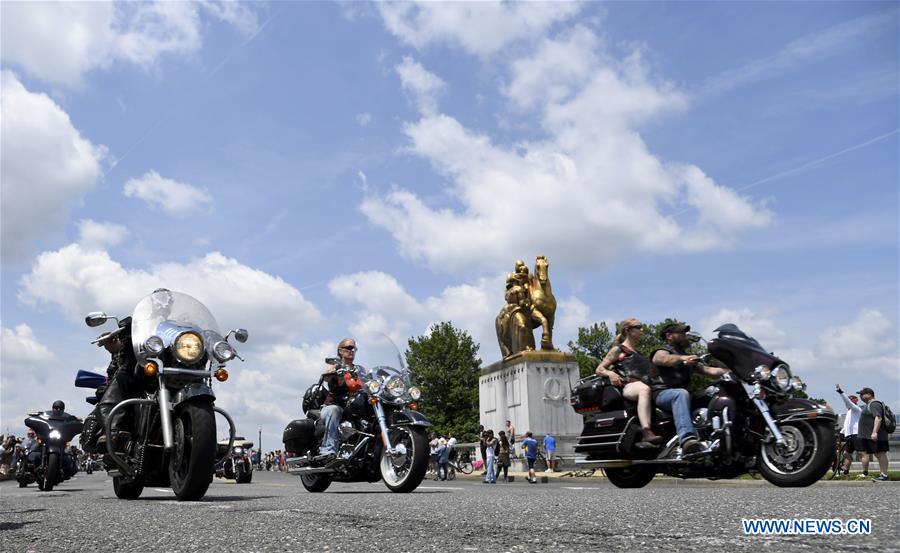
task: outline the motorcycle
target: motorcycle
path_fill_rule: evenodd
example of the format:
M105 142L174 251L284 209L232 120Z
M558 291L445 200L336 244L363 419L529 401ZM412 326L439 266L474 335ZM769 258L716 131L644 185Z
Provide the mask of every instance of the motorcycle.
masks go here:
M229 378L225 363L240 357L228 340L232 336L240 343L245 343L249 335L245 329L235 329L222 338L213 316L203 304L187 294L159 289L137 303L132 315L131 336L136 360L135 370L145 384L141 397L124 400L116 404L102 421L106 436L111 436L110 421L116 412L126 409L133 410L133 432L130 440L118 447L108 447L103 460L108 474L113 477L114 492L120 499L137 499L145 486L171 487L178 500L198 500L204 496L212 480L215 465L225 459L216 459L216 424L214 412L223 415L229 426L229 445L235 438L235 425L228 413L215 405L212 380L224 382ZM109 320L119 320L100 312L91 312L85 319L87 326L96 327Z
M252 479L253 465L251 459L251 449L254 444L241 437L235 439L230 455L226 455L223 463L217 468L216 475L225 478L235 480L236 484L246 483L250 483ZM223 452L227 453L228 444L226 439L218 443L218 447L220 451L221 456Z
M649 483L657 473L684 478L728 479L756 470L768 481L780 487L806 487L819 480L829 468L835 445L836 414L828 407L792 395L806 387L799 377L793 376L788 365L734 325L726 324L716 329L717 337L707 343L709 354L700 360L707 363L714 357L731 369L699 395L691 398L692 421L705 449L685 456L681 450L672 414L657 408L653 409L653 431L665 439L663 446L637 447L642 435L635 403L622 398L620 389L613 387L603 376L583 379L572 391L571 402L576 411L584 417L584 428L574 448L580 455L575 464L585 468L602 468L611 483L620 488L640 488Z
M70 465L67 443L82 431L83 422L78 418L64 411L51 411L30 413L24 422L27 427L33 429L37 437L37 445L33 448L24 450L17 463L16 478L20 487L27 487L31 482L36 482L40 491L52 491L54 487L74 474Z
M312 399L324 393L324 376L307 393L304 402L305 418L294 420L284 430L283 441L290 473L300 476L301 483L308 492L317 493L325 491L332 482L375 482L382 480L391 491L401 493L411 492L420 484L427 470L429 451L426 429L432 425L416 408L422 391L410 385L410 372L387 366L379 366L369 370L356 366L340 365L338 359L328 358L325 362L336 367L334 376L345 382L348 392L340 428L341 444L334 459L321 467L316 459L324 435L324 423L320 419L320 402Z

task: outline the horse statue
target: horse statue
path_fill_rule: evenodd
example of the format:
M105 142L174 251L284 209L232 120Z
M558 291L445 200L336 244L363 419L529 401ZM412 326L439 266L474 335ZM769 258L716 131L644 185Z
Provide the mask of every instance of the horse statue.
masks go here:
M555 318L556 302L548 276L549 264L546 257L542 255L536 258L534 274L530 275L524 261L518 260L515 266L515 271L507 275L505 298L507 303L501 310L496 319L495 324L500 350L504 358L522 351L531 351L536 349L532 330L542 326L541 350L554 351L552 340L552 330Z

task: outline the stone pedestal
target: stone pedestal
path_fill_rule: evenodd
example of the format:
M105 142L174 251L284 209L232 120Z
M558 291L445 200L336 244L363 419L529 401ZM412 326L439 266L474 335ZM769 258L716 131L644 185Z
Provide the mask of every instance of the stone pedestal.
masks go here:
M518 443L530 429L539 443L546 434L552 434L559 442L570 442L564 438L580 435L583 426L582 417L575 413L569 402L571 388L579 379L579 367L574 355L558 352L532 351L519 353L507 359L483 367L479 383L479 410L480 424L496 433L506 428L505 421L510 419L516 428Z

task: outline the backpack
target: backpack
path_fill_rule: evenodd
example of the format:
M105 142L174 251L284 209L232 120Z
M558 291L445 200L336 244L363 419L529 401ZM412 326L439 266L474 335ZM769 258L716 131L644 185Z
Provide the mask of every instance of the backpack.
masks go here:
M888 434L891 434L895 432L897 423L896 418L889 406L885 403L881 401L878 402L882 404L883 411L882 424Z

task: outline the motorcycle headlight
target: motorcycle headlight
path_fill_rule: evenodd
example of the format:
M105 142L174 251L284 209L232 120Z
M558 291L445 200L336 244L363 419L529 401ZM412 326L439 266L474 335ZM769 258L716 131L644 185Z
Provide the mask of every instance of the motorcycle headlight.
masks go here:
M419 400L421 397L421 391L419 388L415 387L411 387L409 390L409 394L411 399L415 401Z
M215 343L213 347L213 355L219 362L223 363L232 360L236 355L234 348L226 341L222 340Z
M234 453L239 454L243 452L243 449L239 447L235 447L237 448L234 448Z
M48 435L48 438L56 440L61 439L61 433L57 430L51 430Z
M174 354L182 363L193 363L199 360L202 356L204 352L202 339L196 332L185 332L176 339L174 346Z
M370 394L377 394L381 389L381 382L376 380L370 380L367 384L367 388Z
M793 389L797 391L805 391L807 386L800 378L795 376L790 378L790 384Z
M388 379L385 385L385 389L387 393L391 396L395 398L401 397L405 393L407 389L406 385L402 379L396 376Z
M164 348L164 342L160 337L156 336L151 336L144 342L144 348L146 352L153 356L157 356L163 352Z
M751 374L752 378L756 381L761 381L768 380L771 374L771 369L764 365L760 365L755 368Z
M773 382L777 388L783 391L788 391L791 387L791 374L787 365L781 364L776 367L772 371L770 377L771 382Z

